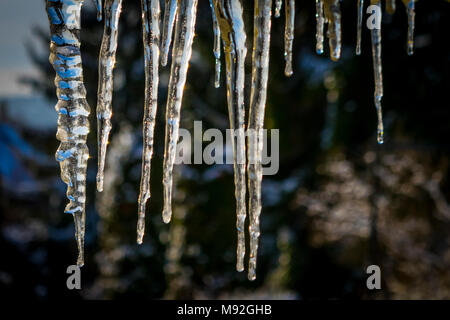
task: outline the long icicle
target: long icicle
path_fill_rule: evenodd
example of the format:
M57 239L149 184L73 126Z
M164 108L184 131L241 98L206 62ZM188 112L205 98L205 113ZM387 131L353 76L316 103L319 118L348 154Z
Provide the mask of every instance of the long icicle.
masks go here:
M102 0L92 0L97 11L97 20L100 21L102 20ZM106 1L108 0L104 0ZM106 5L105 6L106 8Z
M286 18L285 25L285 32L284 36L285 46L284 50L285 66L285 75L289 77L293 74L292 61L292 52L294 36L295 18L295 0L287 0L287 3L285 5L285 14Z
M324 0L324 13L328 24L327 35L329 42L330 52L330 56L333 61L339 60L341 55L341 19L340 4L339 0Z
M166 125L165 148L163 170L163 185L164 197L163 220L166 223L170 222L172 214L171 204L172 200L173 169L176 153L176 148L179 136L180 113L184 87L185 85L189 61L191 57L193 40L194 36L197 6L198 0L179 0L178 5L178 12L176 20L176 25L174 43L172 54L172 61L166 109Z
M178 6L178 0L166 0L164 10L164 16L162 28L161 49L161 65L166 66L167 64L170 47L175 19L177 14Z
M51 35L50 54L49 60L56 72L55 82L58 101L55 108L59 115L58 120L57 139L61 142L55 155L56 159L60 164L62 180L67 184L67 197L70 201L64 211L73 215L75 223L75 236L79 252L77 263L81 267L84 263L85 208L86 192L86 171L89 155L86 141L89 130L89 122L88 118L90 111L86 98L86 91L83 81L83 73L80 49L80 12L84 0L46 0L46 10L48 15Z
M256 280L256 267L258 244L260 233L261 196L262 168L263 131L268 79L271 19L272 0L255 0L254 11L254 33L252 63L252 79L249 114L249 120L248 173L249 201L249 214L250 222L249 226L250 242L250 248L248 280ZM289 3L295 0L289 0L286 8L292 5Z
M97 100L97 107L96 111L97 115L98 156L97 191L103 192L104 168L109 135L111 128L112 105L113 85L113 70L115 65L118 35L118 26L122 3L122 0L106 0L104 9L105 15L103 40L102 41L99 57L99 78Z
M281 9L283 1L284 0L275 0L275 11L274 16L275 18L279 18L281 13ZM290 0L286 0L288 1Z
M316 0L316 51L319 55L323 53L324 31L324 20L323 5L323 1L321 0Z
M238 271L244 271L245 242L246 196L246 191L245 172L246 168L245 149L245 107L244 102L245 68L245 59L247 51L245 43L246 39L243 16L243 8L240 0L214 0L214 4L215 10L221 31L224 47L226 66L226 74L228 110L232 135L232 144L234 163L234 173L235 189L237 220L236 225L238 233L237 256L237 262L236 267Z
M356 55L360 55L361 53L361 48L362 28L362 24L364 9L364 0L357 0L357 40L356 51Z
M375 83L375 87L374 100L376 108L378 121L377 130L377 140L379 144L383 144L384 140L384 131L382 113L382 107L381 102L383 95L382 61L381 54L382 49L381 40L382 42L381 31L381 21L378 29L377 27L371 29L372 52L373 58L373 63ZM379 7L381 13L381 7L380 0L371 0L371 5L375 5ZM379 18L381 20L381 14Z
M220 86L221 63L221 38L220 29L217 18L215 12L213 2L213 0L210 0L210 4L212 15L213 26L214 38L214 50L213 50L215 58L215 88L219 88Z
M160 5L159 0L141 0L143 41L145 68L145 95L144 106L143 129L143 142L142 165L140 187L140 192L138 202L137 244L142 244L145 228L145 216L146 204L151 195L150 188L151 162L153 151L154 131L156 119L159 77L158 73L159 59L160 31Z
M402 0L405 5L407 10L408 21L408 25L407 46L407 51L408 55L413 55L414 51L414 40L415 18L415 5L414 0Z

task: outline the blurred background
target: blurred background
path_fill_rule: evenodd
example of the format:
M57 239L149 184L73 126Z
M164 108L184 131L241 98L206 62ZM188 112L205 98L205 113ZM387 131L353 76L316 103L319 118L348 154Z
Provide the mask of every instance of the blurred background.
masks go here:
M173 221L166 226L162 221L162 169L165 105L170 67L161 68L156 144L152 165L152 194L147 211L147 228L143 246L136 246L137 201L141 169L144 69L139 0L125 0L120 21L119 44L115 76L113 128L107 158L105 189L101 194L95 192L96 156L96 123L92 120L89 149L86 250L86 263L82 270L82 291L66 289L66 267L75 263L77 253L72 216L63 213L66 186L59 178L59 167L53 156L57 148L54 73L48 61L49 32L44 0L1 0L0 9L0 295L24 298L60 298L91 299L130 298L393 299L450 299L450 197L449 164L450 110L448 101L450 56L445 44L448 40L449 3L443 0L418 1L416 5L416 49L413 57L406 55L407 16L404 5L398 0L395 16L383 15L383 45L385 145L376 145L376 115L373 99L374 88L369 29L363 28L363 53L358 57L354 54L356 31L356 2L343 1L343 51L341 60L335 64L328 57L328 45L323 56L315 55L315 1L297 1L294 49L294 76L285 78L283 52L284 10L280 19L273 19L269 86L265 127L280 129L280 169L277 175L264 177L260 248L256 281L249 283L245 273L235 272L235 206L232 167L228 165L181 165L176 167ZM221 89L214 89L213 33L209 1L200 0L193 51L183 102L181 127L192 130L194 120L203 120L203 128L228 128L224 70ZM103 28L90 1L85 1L82 13L82 53L88 101L94 114L96 104L98 55ZM247 62L247 106L250 86L253 7L251 1L244 1L249 52ZM380 265L382 274L382 290L369 291L366 287L366 267L372 264Z

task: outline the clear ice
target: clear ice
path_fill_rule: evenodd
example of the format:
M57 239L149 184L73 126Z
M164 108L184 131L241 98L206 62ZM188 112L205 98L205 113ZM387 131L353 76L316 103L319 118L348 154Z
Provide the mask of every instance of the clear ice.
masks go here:
M316 0L316 51L319 55L323 53L324 31L324 24L323 1L321 0Z
M213 2L213 0L210 0L210 4L212 15L213 26L214 38L214 48L213 50L215 58L215 83L214 81L215 88L219 88L220 86L221 61L220 59L221 57L221 37L220 30L217 18L215 12Z
M156 119L158 91L159 78L158 71L159 62L160 28L160 5L159 0L141 0L143 40L145 69L145 95L144 106L143 129L143 142L142 165L140 188L140 192L138 202L137 244L142 244L145 228L145 216L146 204L151 195L150 189L151 162L153 151L154 131Z
M166 0L164 8L164 16L162 29L161 48L161 65L166 66L167 64L170 47L175 19L177 14L178 4L178 0Z
M100 21L102 20L102 0L92 0L97 11L97 20ZM105 2L109 0L104 0ZM105 6L106 8L106 3Z
M176 19L176 25L174 41L172 53L172 61L169 84L166 111L166 126L165 147L163 169L163 190L164 196L163 221L166 223L170 222L172 214L172 209L171 205L172 201L173 167L175 162L176 150L179 134L180 116L182 100L189 62L192 51L192 45L195 31L196 13L198 0L179 0L178 5L178 13Z
M381 49L382 51L381 40L382 40L381 33L381 28L373 28L371 31L372 51L373 59L373 63L375 83L375 87L374 100L376 108L378 121L377 130L377 140L379 144L383 144L384 140L384 131L382 113L382 107L381 102L383 95L383 87L382 68ZM380 0L371 0L371 4L381 7Z
M408 22L408 26L407 45L407 49L408 55L413 55L414 51L414 40L415 18L415 5L414 0L402 0L405 5L407 10Z
M390 14L394 14L396 9L396 3L395 1L397 0L386 0L386 11Z
M245 112L244 95L245 73L245 59L247 51L246 44L246 34L244 26L243 13L243 8L240 0L213 0L215 12L219 24L224 45L225 58L226 64L226 77L228 109L230 121L230 126L233 132L232 144L234 163L234 171L235 189L237 220L236 225L238 233L237 256L237 262L236 267L238 271L244 271L245 243L246 195L246 187L245 176L246 172L245 145Z
M293 74L292 61L292 52L294 36L295 18L295 0L286 0L285 7L285 17L286 17L284 38L285 44L284 54L285 62L285 72L284 70L285 75L289 77Z
M79 252L77 265L82 266L84 261L85 211L86 189L86 175L87 161L89 157L88 148L86 144L87 135L89 131L89 123L88 118L90 111L86 98L86 91L83 81L83 71L80 50L80 12L84 0L46 0L46 9L49 19L51 38L49 60L56 72L55 83L58 101L55 108L58 113L58 126L56 136L60 143L55 156L60 165L62 179L67 185L67 197L70 201L64 211L73 215L75 223L75 235Z
M104 7L104 32L99 57L99 79L97 99L97 110L96 108L97 120L98 154L97 191L102 192L103 188L105 161L109 135L111 128L112 104L113 86L113 70L115 65L118 35L118 26L122 3L122 0L105 0Z
M263 140L264 117L267 93L267 88L269 65L269 61L270 39L272 0L255 0L254 13L254 31L252 61L252 76L249 115L248 136L248 177L249 199L249 218L250 252L249 259L248 280L256 280L256 266L259 236L260 236L260 215L262 207L261 202L262 162ZM289 0L285 7L288 8L294 0Z

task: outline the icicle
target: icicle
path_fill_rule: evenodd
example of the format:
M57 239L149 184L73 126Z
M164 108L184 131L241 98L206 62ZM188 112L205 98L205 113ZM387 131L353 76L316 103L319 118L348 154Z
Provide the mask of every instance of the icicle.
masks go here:
M286 64L285 65L285 75L289 77L293 74L292 63L292 51L294 36L295 14L295 0L287 0L287 3L285 5L285 14L286 18L285 27L285 36L284 34L285 42L285 48L284 55Z
M319 55L320 54L324 53L323 52L324 30L324 20L323 5L323 1L321 0L316 0L316 51Z
M176 149L179 136L179 129L180 115L183 92L186 80L189 61L191 57L193 40L194 36L197 6L198 0L179 0L178 14L176 20L176 25L174 43L172 54L172 61L166 109L166 130L163 175L164 198L163 219L165 223L170 222L172 213L171 203L172 199L173 166L175 161Z
M121 11L122 0L105 0L105 19L104 32L99 57L99 79L97 101L97 125L98 147L98 159L97 190L103 192L103 187L105 160L109 135L111 128L112 105L113 83L113 70L115 65L117 45L118 29L118 24Z
M390 14L394 14L396 9L396 5L395 1L397 0L386 0L386 11Z
M142 244L145 228L145 214L146 204L151 195L150 190L151 161L153 152L154 131L156 119L158 88L159 79L158 72L159 56L160 34L160 5L159 0L141 0L142 20L145 69L145 96L144 107L143 130L143 142L142 167L139 198L138 203L137 243Z
M270 33L271 27L271 14L272 0L255 0L254 13L254 35L252 61L252 81L249 114L249 126L248 169L249 205L249 214L250 222L249 226L250 242L250 252L248 276L249 280L255 280L256 276L256 266L258 246L260 231L261 195L262 169L263 131L265 106L266 102L269 65ZM293 0L289 0L286 8L291 7ZM290 15L290 9L286 9L286 16Z
M171 41L172 37L172 33L175 20L177 14L178 6L177 0L166 0L164 10L164 17L162 29L161 48L161 65L166 67L168 58Z
M328 23L327 36L329 40L330 54L331 60L335 61L339 60L341 55L341 19L340 4L339 0L324 0L324 11L326 19Z
M375 82L375 88L374 99L377 112L378 123L377 130L377 140L379 144L383 144L384 140L384 132L382 114L382 107L381 102L383 95L382 63L381 54L381 23L379 28L375 28L371 29L372 48L373 62ZM371 5L381 6L380 0L371 0Z
M356 54L359 55L361 54L361 42L362 28L363 12L364 4L364 0L357 0L357 17L358 15L357 22L357 39Z
M281 9L283 1L281 0L275 0L275 12L274 14L275 18L279 18L280 17Z
M408 55L413 55L414 51L414 38L415 18L415 7L414 0L402 0L405 5L407 10L408 22L408 28L407 45L407 49Z
M100 21L102 20L102 0L92 0L97 10L97 20ZM109 0L104 0L107 1ZM106 5L104 6L106 7ZM106 8L104 9L106 10Z
M89 123L88 118L90 109L86 99L86 91L83 81L83 74L80 50L80 12L84 0L47 0L46 9L49 19L51 35L50 54L49 60L56 72L55 82L58 101L55 108L59 115L58 120L57 139L61 142L55 156L61 167L61 178L68 185L67 196L70 201L64 212L73 214L75 223L75 232L79 253L77 263L81 267L84 263L85 206L86 192L86 176L87 160L89 156L86 140L89 129Z
M212 15L213 24L214 38L214 45L215 67L215 88L219 88L220 86L221 60L220 62L221 54L221 37L219 25L216 16L214 9L213 0L210 0L210 4Z
M242 3L238 0L214 0L214 5L224 44L224 48L226 64L227 97L230 122L230 126L234 133L232 143L234 162L234 169L235 191L237 211L237 222L236 226L238 231L237 260L237 271L244 271L245 242L245 231L246 207L245 203L246 195L245 170L246 170L245 147L245 107L244 103L245 65L245 59L247 51L245 44L246 36L244 25Z

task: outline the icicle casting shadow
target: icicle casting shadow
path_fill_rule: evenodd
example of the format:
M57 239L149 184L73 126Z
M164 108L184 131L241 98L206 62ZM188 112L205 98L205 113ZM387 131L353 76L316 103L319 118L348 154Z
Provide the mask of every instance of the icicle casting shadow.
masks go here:
M246 147L245 134L245 101L244 97L246 46L246 35L243 16L243 0L209 0L212 15L214 39L213 51L215 62L215 88L220 87L221 47L222 43L225 58L227 99L230 127L235 132L232 141L236 205L237 251L236 269L243 272L245 255L246 185L245 179L247 174L249 194L249 226L250 246L248 278L253 281L256 277L256 263L260 230L262 167L262 133L267 92L272 5L275 17L280 17L283 0L255 0L251 87L248 124L250 131ZM183 95L195 31L196 13L198 0L165 0L163 22L160 27L160 0L141 0L142 20L142 33L145 67L145 85L142 168L138 208L137 241L141 245L144 236L146 203L150 197L150 177L159 82L159 64L166 66L173 34L172 60L166 108L166 131L163 176L164 206L162 216L166 224L171 220L173 171ZM75 236L79 252L77 263L81 267L84 263L85 208L87 160L89 156L86 140L89 132L89 118L90 110L86 98L80 49L80 15L84 0L46 0L46 9L49 19L51 38L49 59L56 73L55 83L58 101L55 108L59 116L56 138L61 142L56 153L56 160L60 163L62 180L67 184L67 198L70 200L64 212L72 214L75 222ZM97 102L98 167L97 180L97 191L103 191L103 176L112 115L113 72L117 47L118 29L122 0L92 0L97 10L97 17L99 21L104 17L104 32L99 57L99 80ZM322 55L324 51L324 28L326 24L331 61L340 60L342 44L340 0L316 0L316 53ZM372 50L375 85L374 98L378 118L377 135L378 143L383 143L383 128L381 100L383 96L381 49L381 27L371 29ZM285 76L293 75L292 52L295 29L295 0L285 0L285 31L284 38ZM402 0L408 16L407 52L410 56L414 50L415 0ZM361 38L364 10L364 0L357 0L357 20L356 55L361 54ZM394 0L386 0L386 12L393 14L396 8ZM381 7L380 0L370 0L370 5Z

